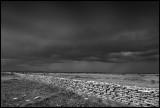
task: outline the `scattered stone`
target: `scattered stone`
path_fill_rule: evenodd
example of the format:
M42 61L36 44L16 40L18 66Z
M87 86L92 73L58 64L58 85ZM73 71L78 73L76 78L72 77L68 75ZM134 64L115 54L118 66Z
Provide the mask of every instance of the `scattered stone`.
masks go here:
M88 98L85 98L83 99L88 100Z
M39 98L41 97L37 96L35 97L33 98L35 99Z
M82 94L93 95L103 100L104 99L108 99L112 101L121 101L121 103L128 104L136 106L142 106L142 107L146 106L150 107L154 106L155 107L159 107L159 88L149 88L133 86L127 86L116 84L103 82L93 81L87 81L72 79L56 77L49 76L35 75L23 74L17 73L15 74L23 78L27 78L26 79L40 82L50 84L52 84L59 87L65 88L79 94Z
M31 100L27 100L25 101L29 101Z
M14 100L19 99L16 97L14 98L12 99Z

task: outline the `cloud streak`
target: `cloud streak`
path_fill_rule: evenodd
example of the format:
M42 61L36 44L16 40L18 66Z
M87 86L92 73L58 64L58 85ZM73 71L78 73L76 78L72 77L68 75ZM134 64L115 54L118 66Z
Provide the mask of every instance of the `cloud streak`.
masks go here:
M123 52L109 53L107 56L110 61L116 62L120 62L133 61L159 61L159 49L155 49L146 51L141 52L143 51L137 52Z

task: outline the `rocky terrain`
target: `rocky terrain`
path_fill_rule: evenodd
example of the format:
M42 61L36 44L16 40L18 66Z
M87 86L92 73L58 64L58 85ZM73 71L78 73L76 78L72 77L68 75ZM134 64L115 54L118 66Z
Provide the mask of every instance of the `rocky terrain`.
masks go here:
M97 97L103 100L104 102L108 100L119 102L124 104L132 106L147 107L158 107L159 105L159 88L149 88L132 86L128 86L111 83L102 82L94 81L88 81L72 79L49 76L39 75L24 74L16 73L16 75L21 76L19 77L34 81L43 82L41 83L51 84L56 86L61 87L74 92L80 95L96 96Z
M41 83L42 82L33 81L25 79L16 78L10 75L5 75L8 78L4 80L4 76L4 74L3 77L1 75L2 80L1 78L1 107L110 107L113 105L109 104L107 105L103 103L101 99L95 98L83 97L71 91L55 86L47 84ZM119 106L121 105L116 105Z

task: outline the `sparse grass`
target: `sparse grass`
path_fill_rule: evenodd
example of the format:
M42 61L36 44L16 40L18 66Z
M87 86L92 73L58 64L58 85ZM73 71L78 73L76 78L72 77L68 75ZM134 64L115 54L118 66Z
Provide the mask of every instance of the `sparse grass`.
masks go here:
M34 99L33 98L37 96L41 96L41 100L42 99L46 97L51 96L51 94L52 94L59 91L59 88L54 87L54 88L51 87L46 85L35 82L33 82L26 80L19 80L14 79L6 81L1 81L1 107L10 107L19 106L23 106L28 103L25 101L28 99L32 100L29 102L34 102ZM15 98L18 98L14 100L13 98L17 97Z
M39 102L31 104L26 105L26 107L106 107L106 105L101 102L95 101L91 99L86 100L82 97L72 92L66 91L62 91L58 93L49 98L47 98Z
M150 84L155 84L159 83L159 81L153 80L149 81L152 83Z
M143 82L144 80L140 77L131 77L127 78L124 78L124 80L133 81L138 81Z
M120 103L107 100L105 102L100 99L91 97L86 97L89 99L84 99L85 97L80 96L74 93L61 88L56 87L49 85L42 84L37 82L28 81L28 80L13 79L11 80L6 80L2 81L1 79L1 107L17 107L21 106L30 107L128 107L130 106L126 105ZM125 83L130 82L136 82L138 81L144 85L144 81L146 82L147 77L145 76L144 75L140 77L130 76L121 77L122 75L118 77L116 75L116 77L112 75L110 76L108 75L108 78L105 80L109 79L110 80L120 81L120 79L124 79ZM89 75L85 77L79 74L79 75L76 76L83 79L88 79L90 76L90 78L95 79L95 77L98 77L97 79L101 77L105 79L107 76L102 75L99 77L97 76ZM152 83L152 85L159 83L159 80L156 79L152 81L153 77L151 80L151 78L147 80L149 81L147 82ZM41 97L37 99L32 99L37 96L41 96ZM26 102L27 98L28 99L32 100L30 102ZM13 100L14 97L18 97L18 99L17 100ZM145 78L143 79L141 79L141 77ZM22 96L25 94L26 94L26 96Z
M120 74L100 74L88 73L90 74L84 73L50 73L51 77L53 74L53 76L60 77L64 77L72 79L77 79L86 80L86 81L88 80L92 80L106 82L117 83L123 85L135 86L144 87L155 88L159 88L159 74L152 74L154 75L148 74L122 74L124 75ZM151 83L151 80L155 80L155 83Z
M26 80L11 79L13 80L3 81L1 81L1 107L111 107L113 103L104 104L102 100L97 98L90 97L86 97L89 99L85 99L85 97L78 95L75 93L71 91L67 91L67 90L49 85L41 84L40 83ZM36 99L33 98L37 96L40 96L40 98ZM25 101L27 100L31 100L29 102ZM15 96L17 99L14 100Z
M1 72L1 77L10 76L14 76L16 75L12 72Z
M26 80L12 79L13 80L1 81L1 107L61 107L59 106L64 107L106 107L106 105L101 101L97 99L90 98L90 99L85 100L84 97L80 96L73 92L60 88L49 85L41 84L40 83ZM33 98L37 96L40 96L40 98L36 99ZM30 100L31 101L26 101L26 100ZM16 98L18 99L13 99Z
M94 77L90 77L80 76L77 75L71 78L77 78L90 79L96 79Z

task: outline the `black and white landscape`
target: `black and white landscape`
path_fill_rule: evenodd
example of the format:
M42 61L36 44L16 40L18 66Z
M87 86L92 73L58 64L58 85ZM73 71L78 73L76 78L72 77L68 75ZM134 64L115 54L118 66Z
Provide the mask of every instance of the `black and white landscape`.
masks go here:
M117 106L126 107L130 106L151 107L159 107L159 1L2 1L1 4L1 107L15 107L19 106L24 107L30 106L31 107L76 107L113 107ZM123 98L128 96L128 99Z

